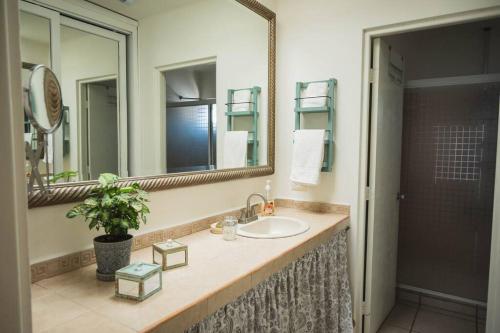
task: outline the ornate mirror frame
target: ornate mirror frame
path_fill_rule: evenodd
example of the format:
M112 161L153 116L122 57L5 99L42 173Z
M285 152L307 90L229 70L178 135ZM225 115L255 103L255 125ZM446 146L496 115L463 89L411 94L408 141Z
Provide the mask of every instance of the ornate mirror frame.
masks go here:
M256 0L235 0L268 21L269 28L268 39L268 125L267 165L242 168L205 171L185 173L167 174L152 176L123 178L120 182L121 187L136 182L146 191L157 191L175 188L220 182L243 178L249 178L270 175L274 173L275 163L275 75L276 49L276 14ZM82 181L72 183L56 184L52 185L52 193L48 196L43 194L40 190L36 189L28 196L28 204L29 208L52 205L84 200L90 191L98 185L98 181Z

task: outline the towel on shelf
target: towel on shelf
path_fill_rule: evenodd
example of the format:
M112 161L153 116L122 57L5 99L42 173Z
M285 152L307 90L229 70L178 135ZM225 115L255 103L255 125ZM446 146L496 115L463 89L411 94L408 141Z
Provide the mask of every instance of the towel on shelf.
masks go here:
M247 155L248 133L247 131L227 131L224 136L223 163L223 168L238 168L247 166Z
M294 133L292 165L290 179L296 188L299 185L316 185L319 183L319 179L324 157L324 144L325 130L296 130Z
M328 82L316 82L314 83L309 83L306 88L301 90L301 97L306 99L302 99L301 107L324 107L327 101L327 97L316 97L317 96L328 96ZM316 98L306 98L308 97L314 97Z
M249 111L251 110L250 106L251 98L251 91L247 89L243 89L245 90L239 90L234 92L233 95L233 103L239 103L237 104L232 104L232 111L235 112L244 112Z

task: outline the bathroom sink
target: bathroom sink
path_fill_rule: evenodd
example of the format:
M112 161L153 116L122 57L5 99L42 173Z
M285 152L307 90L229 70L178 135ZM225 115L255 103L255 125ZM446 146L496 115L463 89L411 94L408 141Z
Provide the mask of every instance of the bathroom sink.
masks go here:
M271 216L267 217L259 217L256 221L245 224L239 224L238 227L237 234L241 236L253 238L282 238L297 235L303 233L309 229L309 225L305 222L297 219L287 217L275 216Z

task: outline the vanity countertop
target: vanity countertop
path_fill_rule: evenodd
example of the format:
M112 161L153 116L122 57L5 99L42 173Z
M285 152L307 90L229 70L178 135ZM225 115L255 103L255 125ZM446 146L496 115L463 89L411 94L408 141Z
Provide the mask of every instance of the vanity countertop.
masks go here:
M137 302L125 299L114 297L114 283L97 281L95 277L95 264L32 284L33 332L40 332L181 332L236 298L272 274L326 240L335 233L348 226L349 220L348 215L329 213L319 213L291 208L279 208L276 215L299 218L309 223L310 228L307 232L293 237L274 239L258 239L239 237L234 241L224 241L221 235L215 235L206 230L180 238L181 242L189 246L189 265L163 272L163 290L142 302ZM133 252L131 262L141 261L152 262L152 249L149 247Z

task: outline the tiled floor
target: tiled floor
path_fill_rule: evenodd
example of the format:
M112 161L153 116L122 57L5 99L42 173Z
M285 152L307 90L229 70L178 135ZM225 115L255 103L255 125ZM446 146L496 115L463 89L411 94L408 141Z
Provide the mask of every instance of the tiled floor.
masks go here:
M484 333L484 322L478 319L474 316L467 315L438 308L404 301L399 301L393 309L381 328L377 333L471 333Z

